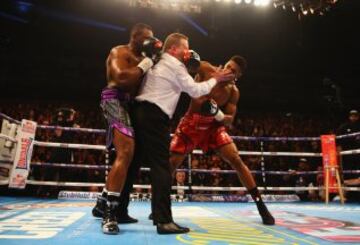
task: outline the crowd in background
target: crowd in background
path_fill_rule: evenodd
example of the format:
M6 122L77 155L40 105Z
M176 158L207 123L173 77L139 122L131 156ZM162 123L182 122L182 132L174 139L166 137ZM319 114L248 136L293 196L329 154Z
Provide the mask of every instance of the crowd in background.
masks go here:
M238 113L233 125L229 130L230 135L249 136L304 136L315 137L325 134L335 132L333 123L325 118L317 115L302 115L287 113ZM267 157L243 155L242 158L250 170L258 171L263 170L289 171L287 175L268 175L254 174L258 186L318 186L323 184L322 173L310 175L297 175L295 171L310 171L321 170L322 163L321 158L279 157L275 156ZM65 163L95 165L105 165L105 152L93 150L75 150L56 148L48 148L35 146L32 157L32 162L47 163ZM104 169L56 168L35 166L31 167L30 179L55 181L103 183L107 174ZM33 120L42 125L57 125L56 113L58 108L72 106L58 103L52 104L36 105L31 104L17 104L12 106L0 107L0 112L18 120L25 119ZM262 146L259 141L235 141L239 150L252 151L262 151L321 152L320 141L301 141L297 142L279 141L263 142ZM96 133L70 132L61 130L37 129L36 141L105 145L105 135ZM103 118L97 106L84 105L74 108L76 112L66 126L72 126L86 128L104 128ZM236 174L204 173L192 173L192 186L214 186L233 187L242 186ZM223 161L217 155L210 153L203 155L191 155L191 165L193 169L228 170L233 169ZM39 196L55 195L60 188L56 187L39 187L34 190ZM174 181L174 185L188 185L188 172L177 172ZM146 184L150 183L148 172L140 172L137 182L139 184ZM312 193L305 194L304 199L318 200L319 196ZM72 187L71 190L88 190L90 188ZM180 168L188 169L188 158ZM215 193L212 191L193 191L197 193ZM100 191L100 188L92 187L90 191ZM232 192L236 194L245 194L242 192ZM297 192L300 196L305 193ZM182 194L181 189L177 194ZM139 189L137 191L148 192Z

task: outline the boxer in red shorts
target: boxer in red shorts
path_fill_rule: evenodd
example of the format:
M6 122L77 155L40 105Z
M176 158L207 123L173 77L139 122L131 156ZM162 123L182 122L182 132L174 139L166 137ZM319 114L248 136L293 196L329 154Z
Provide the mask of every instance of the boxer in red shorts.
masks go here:
M275 225L275 220L267 208L262 200L253 177L251 173L240 157L236 146L226 131L226 127L232 124L235 116L240 93L235 83L242 75L247 65L246 61L243 57L236 55L231 58L226 64L224 68L232 71L236 77L235 81L230 81L226 83L218 84L213 88L210 94L196 99L192 99L188 110L185 116L181 119L171 143L170 149L171 153L170 162L173 174L177 167L182 163L187 154L191 152L195 148L200 148L205 152L213 150L225 161L229 163L237 172L238 177L251 195L256 204L264 225ZM201 62L197 75L196 81L203 81L209 78L217 68L206 62Z

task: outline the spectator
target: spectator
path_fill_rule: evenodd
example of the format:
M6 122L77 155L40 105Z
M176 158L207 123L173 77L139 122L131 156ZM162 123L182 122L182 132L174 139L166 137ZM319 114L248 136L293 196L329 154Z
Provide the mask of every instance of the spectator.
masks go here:
M181 187L181 186L185 186L185 180L186 176L185 172L179 171L177 173L176 171L175 178L176 182L176 186ZM184 196L185 192L183 189L177 189L177 194L180 195Z
M338 128L337 133L338 135L349 134L353 133L360 132L360 128L359 113L357 110L351 110L349 113L348 121L343 124ZM360 169L358 164L360 160L358 153L353 155L347 155L341 158L340 165L342 170L356 170ZM357 137L345 138L340 140L337 148L338 152L345 150L356 149L360 149L360 136L355 136ZM343 174L344 179L348 179L357 178L360 174Z
M296 168L296 170L290 170L288 175L285 175L283 178L285 181L289 186L302 187L310 187L315 185L316 183L316 178L314 175L310 174L300 174L299 172L306 172L311 170L311 166L307 160L308 159L302 158L300 158ZM310 201L314 199L316 199L316 195L312 192L304 190L298 190L294 192L299 196L299 198L303 201Z
M346 200L349 202L360 202L360 192L358 191L348 191L344 194L346 194ZM344 181L345 186L356 187L360 187L360 177L352 179L348 179Z

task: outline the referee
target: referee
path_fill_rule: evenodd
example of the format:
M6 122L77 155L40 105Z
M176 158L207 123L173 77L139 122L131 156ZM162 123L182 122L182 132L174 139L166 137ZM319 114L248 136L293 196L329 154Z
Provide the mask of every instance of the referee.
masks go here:
M179 33L172 33L166 38L163 49L164 52L160 60L147 74L142 84L133 109L133 119L136 136L136 155L141 157L141 161L149 164L151 169L150 173L152 185L152 207L153 221L157 226L157 232L160 234L172 234L189 232L188 228L177 225L172 219L170 194L171 190L171 176L169 160L170 134L170 121L176 108L181 92L184 92L195 98L208 94L215 85L219 82L229 81L234 79L233 74L229 71L218 69L208 81L200 83L196 83L188 73L185 64L186 58L189 51L188 37Z

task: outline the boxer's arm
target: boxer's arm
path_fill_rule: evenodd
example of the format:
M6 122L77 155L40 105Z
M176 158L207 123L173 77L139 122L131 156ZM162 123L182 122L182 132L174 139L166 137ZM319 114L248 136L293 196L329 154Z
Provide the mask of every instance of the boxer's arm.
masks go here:
M183 73L181 74L177 74L177 80L179 87L180 87L182 92L184 92L188 94L193 98L197 98L210 93L211 89L215 86L217 82L216 79L212 78L206 81L198 83L196 83L194 79L187 73Z
M127 60L129 55L127 50L117 49L113 49L110 53L107 61L108 67L110 74L111 80L115 82L117 86L121 88L126 87L132 86L140 82L143 74L144 73L143 69L138 66L133 67L129 68L129 65Z
M200 63L200 67L197 74L195 78L196 81L199 82L207 80L211 78L211 74L216 70L216 68L212 66L209 62L205 61L201 61Z
M206 81L199 83L195 83L194 79L188 73L185 68L184 70L179 70L176 74L177 82L183 92L185 92L191 96L193 98L197 98L210 93L211 89L219 82L221 82L233 79L233 74L228 71L218 71L211 73L210 79L209 77Z
M240 95L240 93L238 89L234 86L234 88L232 91L232 93L228 103L225 106L223 110L224 116L223 122L226 126L230 126L233 122L237 111L237 105Z

